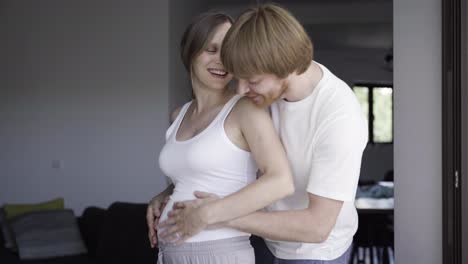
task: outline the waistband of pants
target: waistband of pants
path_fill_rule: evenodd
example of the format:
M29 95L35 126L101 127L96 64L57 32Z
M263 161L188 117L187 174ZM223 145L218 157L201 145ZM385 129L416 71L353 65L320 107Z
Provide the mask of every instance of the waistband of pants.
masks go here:
M173 244L165 243L167 244L160 244L159 250L168 253L174 253L193 252L202 253L213 252L211 253L220 252L242 250L247 249L251 247L249 236L241 236L237 237L224 239L206 241L196 242L184 243L178 246Z

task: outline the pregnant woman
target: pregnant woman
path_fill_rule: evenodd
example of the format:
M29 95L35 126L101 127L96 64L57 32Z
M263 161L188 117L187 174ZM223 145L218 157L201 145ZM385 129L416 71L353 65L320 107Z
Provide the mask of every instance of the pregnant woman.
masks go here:
M168 188L153 198L148 207L147 220L149 224L149 235L152 246L159 246L158 262L166 264L206 263L240 263L244 264L255 263L254 254L249 239L250 234L227 228L212 230L204 230L195 234L177 234L164 240L159 239L162 233L170 231L170 227L158 230L157 225L159 221L164 221L175 202L195 199L194 190L213 193L223 198L204 205L207 210L199 210L201 219L212 219L215 214L218 222L250 214L292 193L294 189L290 168L285 153L268 112L252 103L228 88L232 75L225 71L220 59L221 46L225 35L231 26L233 20L225 14L209 12L199 16L188 26L181 41L180 50L183 63L191 79L194 98L175 111L171 116L172 123L166 134L166 143L160 153L159 162L162 170L173 182ZM161 209L168 196L169 198L163 212ZM185 242L179 245L171 243L176 240ZM257 179L257 171L262 175Z

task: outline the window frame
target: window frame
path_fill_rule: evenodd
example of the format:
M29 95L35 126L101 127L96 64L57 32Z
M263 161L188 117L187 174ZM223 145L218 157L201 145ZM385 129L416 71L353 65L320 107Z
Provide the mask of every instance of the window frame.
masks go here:
M369 89L368 100L368 135L369 139L368 140L368 144L372 144L374 145L378 144L385 145L393 144L394 140L394 89L393 84L389 83L364 82L363 82L355 82L351 88L353 92L355 87L366 87ZM381 88L392 88L392 109L391 113L392 117L392 140L389 142L374 142L374 113L373 108L374 110L373 102L374 104L373 97L373 89L378 89Z

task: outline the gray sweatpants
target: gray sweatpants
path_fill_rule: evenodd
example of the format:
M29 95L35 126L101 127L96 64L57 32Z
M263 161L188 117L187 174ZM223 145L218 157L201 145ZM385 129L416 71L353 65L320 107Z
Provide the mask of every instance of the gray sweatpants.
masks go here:
M202 242L185 243L179 246L168 244L161 244L159 248L158 260L158 264L255 264L255 258L253 249L247 236L242 237L240 237Z

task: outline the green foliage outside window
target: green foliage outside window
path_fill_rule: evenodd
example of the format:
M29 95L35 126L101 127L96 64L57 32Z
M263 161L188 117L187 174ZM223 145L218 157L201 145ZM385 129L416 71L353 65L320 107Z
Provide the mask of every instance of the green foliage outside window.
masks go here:
M371 85L361 85L359 86L354 86L353 90L361 106L363 113L366 117L369 124L369 138L372 143L393 143L393 90L391 87L387 87Z

